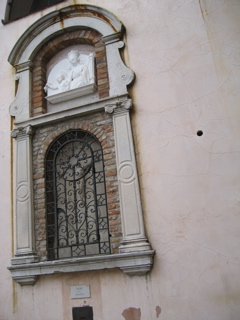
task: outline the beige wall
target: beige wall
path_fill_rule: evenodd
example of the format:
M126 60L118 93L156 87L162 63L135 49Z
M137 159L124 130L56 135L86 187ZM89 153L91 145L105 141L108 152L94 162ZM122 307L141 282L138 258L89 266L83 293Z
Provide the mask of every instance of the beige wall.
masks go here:
M86 304L93 306L95 320L117 320L124 319L122 312L130 307L141 308L141 320L165 319L193 320L238 320L240 312L239 224L240 138L239 112L240 92L240 4L238 0L144 0L126 1L92 0L78 1L70 0L5 26L0 25L1 48L0 53L1 68L0 75L1 84L0 97L1 144L0 155L0 195L1 199L0 250L1 254L0 273L0 320L71 320L71 307L84 305L84 300L70 300L70 285L89 284L91 288L91 298L86 300ZM126 28L124 58L126 63L136 74L136 80L130 91L135 106L132 117L147 236L156 252L153 270L148 276L130 277L117 270L62 275L42 276L34 286L21 287L13 282L8 268L12 254L11 167L10 127L11 123L8 108L14 97L14 70L7 61L10 51L23 32L42 15L64 6L77 3L85 3L100 6L114 13ZM0 1L1 18L5 15L5 1ZM203 130L203 136L197 136L197 130ZM126 320L140 320L129 316Z

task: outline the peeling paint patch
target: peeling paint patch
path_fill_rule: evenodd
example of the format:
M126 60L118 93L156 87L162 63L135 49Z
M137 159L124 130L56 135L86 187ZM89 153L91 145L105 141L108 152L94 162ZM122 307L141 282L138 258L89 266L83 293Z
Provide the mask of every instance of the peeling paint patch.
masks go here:
M156 306L156 317L159 318L159 316L161 313L161 308L158 306Z
M127 309L126 309L123 311L122 316L123 316L125 320L140 320L141 318L141 310L142 309L138 308L139 309L131 307Z

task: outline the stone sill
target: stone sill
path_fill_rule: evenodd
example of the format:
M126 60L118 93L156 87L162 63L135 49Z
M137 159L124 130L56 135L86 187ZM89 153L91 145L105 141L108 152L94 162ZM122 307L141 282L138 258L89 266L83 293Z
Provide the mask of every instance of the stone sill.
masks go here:
M12 274L12 278L21 285L32 285L37 281L38 276L59 273L79 272L83 271L100 270L118 268L128 275L141 275L145 274L151 270L153 263L154 250L148 250L146 251L134 252L106 255L102 255L72 259L59 260L34 263L21 264L8 267Z

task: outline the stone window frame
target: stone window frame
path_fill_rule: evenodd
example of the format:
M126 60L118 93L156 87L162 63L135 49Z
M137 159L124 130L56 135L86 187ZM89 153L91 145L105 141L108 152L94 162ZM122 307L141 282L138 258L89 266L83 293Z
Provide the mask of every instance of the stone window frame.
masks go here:
M125 273L131 275L141 275L150 271L153 264L153 257L154 253L145 235L139 187L133 141L129 113L133 103L129 97L127 87L134 79L133 71L125 66L118 51L125 44L120 40L123 32L123 25L113 14L99 7L88 5L74 5L53 12L41 18L25 31L14 47L8 59L16 70L15 80L18 81L18 89L15 99L10 107L10 115L15 117L15 128L10 135L16 140L15 205L15 253L9 268L12 274L12 278L21 285L34 284L38 276L60 272L74 272L115 268L120 268ZM53 261L40 261L35 249L33 194L32 145L32 138L35 128L80 116L94 113L99 111L104 111L112 116L113 122L119 194L122 230L123 236L118 254L96 256ZM106 49L106 55L109 84L109 95L102 97L89 95L75 99L70 102L59 103L59 107L50 112L42 110L41 114L32 117L32 88L34 59L39 51L49 40L53 40L62 33L81 28L95 30L100 35Z
M96 138L100 141L103 151L107 197L108 208L109 226L111 237L111 253L115 254L119 252L119 245L122 232L120 215L118 191L116 166L115 143L113 137L113 125L111 116L103 111L89 114L62 122L41 126L35 129L33 140L33 178L34 200L34 214L35 236L36 250L40 261L45 261L47 256L46 249L46 221L45 186L44 161L46 157L46 153L51 143L60 135L69 130L85 130L96 136Z

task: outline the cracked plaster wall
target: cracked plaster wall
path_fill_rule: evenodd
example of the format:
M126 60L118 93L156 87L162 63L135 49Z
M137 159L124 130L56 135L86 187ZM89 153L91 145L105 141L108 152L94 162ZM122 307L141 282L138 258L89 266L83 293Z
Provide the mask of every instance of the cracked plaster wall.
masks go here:
M85 303L93 306L95 320L119 320L129 317L144 320L160 319L197 320L238 320L240 312L239 224L240 144L240 76L240 4L238 0L143 0L129 1L85 0L87 4L98 5L113 12L125 25L127 32L125 39L126 47L123 52L125 62L136 74L136 80L130 91L134 104L132 119L146 228L149 239L156 252L154 267L150 275L143 277L128 277L115 270L67 275L43 276L34 287L29 286L23 287L13 284L7 267L10 263L12 246L11 237L10 119L7 111L14 94L13 69L7 62L8 54L19 37L34 21L41 17L41 12L0 28L0 37L2 44L0 52L1 70L0 112L1 130L0 172L1 220L0 229L1 239L0 243L1 261L0 297L2 302L0 320L14 319L71 319L71 307L85 305L83 300L70 300L70 285L89 284L91 288L91 297ZM46 13L63 6L83 2L70 0L44 11ZM0 11L3 18L6 3L0 2ZM202 137L195 134L199 130L203 131Z

